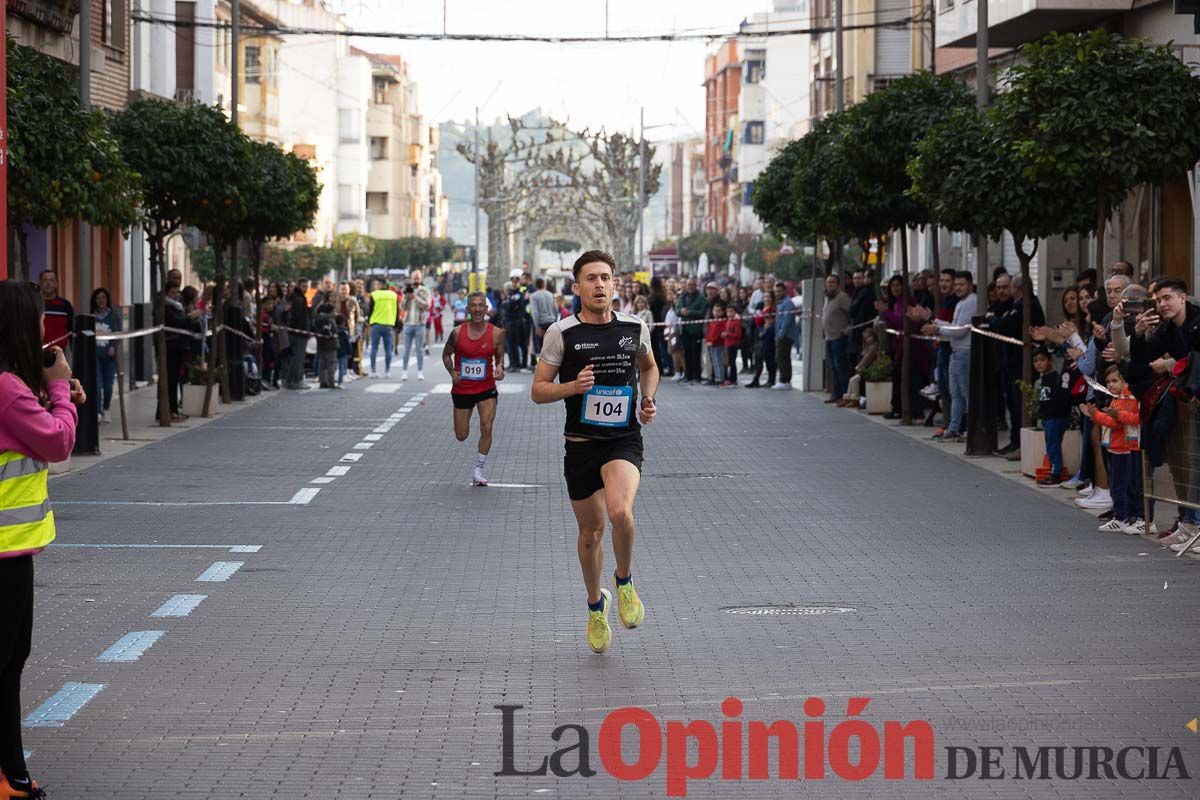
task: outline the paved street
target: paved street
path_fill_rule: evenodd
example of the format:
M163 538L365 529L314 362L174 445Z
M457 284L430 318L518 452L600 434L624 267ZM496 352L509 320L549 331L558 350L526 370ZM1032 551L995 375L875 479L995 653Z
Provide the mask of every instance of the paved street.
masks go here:
M501 397L489 478L500 485L478 490L467 485L475 441L455 442L445 385L359 381L343 392L288 393L51 483L59 542L38 558L36 632L24 690L31 769L55 798L255 798L666 797L668 773L662 763L645 781L619 782L602 767L599 731L606 713L623 706L641 706L660 720L722 722L721 700L741 698L744 720L806 722L805 698L824 699L826 736L845 718L849 697L872 698L861 717L882 733L885 720L928 720L936 734L935 780L887 780L881 764L867 781L805 781L765 780L691 779L687 797L1195 797L1200 738L1183 727L1200 713L1200 571L1195 560L1170 558L1139 538L1097 533L1091 517L798 392L726 391L665 385L659 395L660 418L648 431L634 572L648 611L644 628L628 632L614 621L613 646L603 657L588 652L573 523L561 476L561 408L532 406L526 373L506 380L521 387ZM1014 747L1149 746L1180 748L1190 780L1012 780ZM525 772L577 738L550 739L557 726L581 724L589 731L592 777L502 776L500 704L516 705L513 766ZM947 747L1005 746L1004 780L947 780ZM788 604L852 609L813 615L730 614L726 607ZM626 729L624 759L637 761L633 729Z

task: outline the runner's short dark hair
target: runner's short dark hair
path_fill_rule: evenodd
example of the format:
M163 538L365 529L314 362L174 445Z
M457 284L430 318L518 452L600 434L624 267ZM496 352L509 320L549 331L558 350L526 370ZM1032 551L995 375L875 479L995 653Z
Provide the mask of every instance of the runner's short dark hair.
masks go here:
M578 280L579 273L582 268L588 264L600 262L607 264L611 269L614 275L616 274L616 267L615 260L612 255L604 251L596 249L584 252L573 264L573 274L575 279Z
M1187 285L1185 281L1175 278L1164 278L1158 279L1155 291L1156 293L1164 289L1170 289L1182 294L1187 294Z

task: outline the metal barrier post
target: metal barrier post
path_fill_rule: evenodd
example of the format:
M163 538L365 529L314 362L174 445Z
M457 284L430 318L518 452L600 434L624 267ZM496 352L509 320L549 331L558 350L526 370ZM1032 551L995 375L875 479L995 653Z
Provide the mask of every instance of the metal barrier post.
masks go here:
M996 347L987 337L973 331L971 335L971 359L969 377L967 444L966 456L986 456L997 448L997 436L995 406L994 401L1000 391L998 379L999 369ZM972 324L978 327L985 324L985 317L972 318Z
M73 455L98 455L100 451L99 446L98 393L95 328L95 318L89 314L78 314L74 321L73 363L72 368L73 377L79 380L86 394L86 402L77 409L79 418Z

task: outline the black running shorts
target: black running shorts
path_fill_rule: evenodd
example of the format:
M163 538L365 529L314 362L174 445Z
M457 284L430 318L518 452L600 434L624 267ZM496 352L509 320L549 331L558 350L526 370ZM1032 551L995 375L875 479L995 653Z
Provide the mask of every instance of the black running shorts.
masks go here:
M498 397L498 392L495 388L488 391L475 394L459 394L451 393L454 409L471 410L479 403L488 399L494 399Z
M604 486L600 471L604 464L617 460L629 461L641 472L643 457L643 439L639 431L629 435L617 438L581 441L565 440L564 474L570 499L574 501L587 499Z

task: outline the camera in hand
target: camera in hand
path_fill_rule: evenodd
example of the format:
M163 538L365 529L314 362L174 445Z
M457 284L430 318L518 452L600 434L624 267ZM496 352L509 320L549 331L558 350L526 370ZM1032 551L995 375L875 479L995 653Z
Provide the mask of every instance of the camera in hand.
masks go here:
M1145 300L1125 300L1123 306L1125 314L1136 316L1142 314L1145 310Z
M48 348L43 350L42 353L43 367L47 369L53 367L57 359L57 351Z

